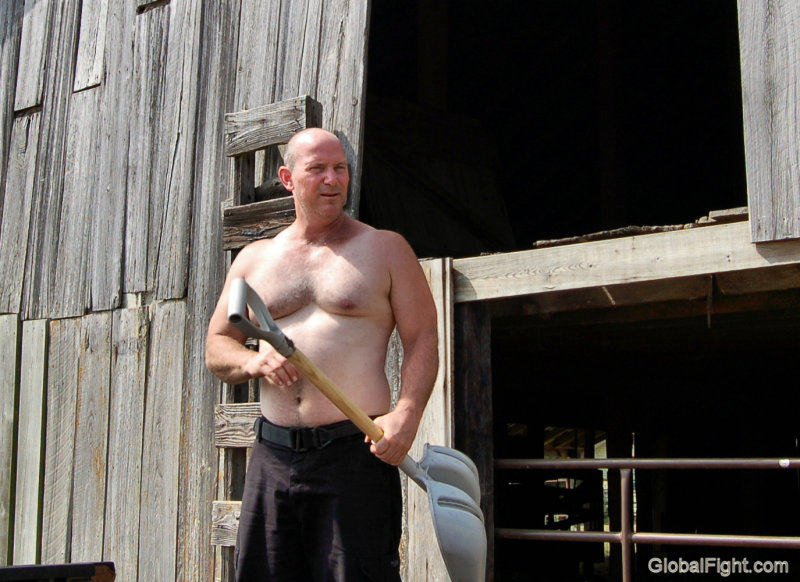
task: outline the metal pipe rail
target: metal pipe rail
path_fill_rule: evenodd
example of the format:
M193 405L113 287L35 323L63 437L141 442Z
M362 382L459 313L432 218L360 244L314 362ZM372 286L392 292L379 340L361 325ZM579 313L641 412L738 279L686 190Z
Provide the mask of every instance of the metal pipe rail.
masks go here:
M546 541L605 542L621 544L622 582L632 582L632 544L666 544L679 545L774 548L800 548L800 537L694 534L643 532L634 532L632 524L632 471L636 469L800 469L800 458L765 459L733 458L727 459L571 459L567 460L541 459L499 459L494 462L497 469L531 469L536 470L559 469L614 469L620 471L620 501L621 527L619 532L580 532L527 529L497 528L495 532L498 537L506 539L521 539Z

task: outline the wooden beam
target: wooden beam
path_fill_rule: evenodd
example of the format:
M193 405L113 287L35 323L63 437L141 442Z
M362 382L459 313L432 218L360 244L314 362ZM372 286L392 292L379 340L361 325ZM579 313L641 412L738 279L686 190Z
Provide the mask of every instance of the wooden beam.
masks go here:
M223 249L227 251L240 249L251 242L260 239L273 237L292 223L295 218L294 200L292 196L280 198L225 208L223 215Z
M251 403L226 403L217 405L215 411L215 443L216 447L237 448L244 448L251 447L255 437L254 428L254 422L261 414L259 402Z
M599 289L605 286L626 285L696 276L743 272L755 269L767 270L800 265L800 240L756 244L750 243L750 230L747 222L742 222L578 244L573 245L453 260L456 303L594 288Z
M436 380L429 400L424 411L415 440L410 451L411 456L418 460L423 457L425 443L453 447L454 418L453 409L453 316L451 259L432 259L420 261L436 304L437 318L439 366ZM404 580L448 580L446 566L440 552L433 523L428 494L419 487L408 481L405 516L407 521L404 568Z
M235 546L238 531L238 525L241 506L241 501L223 501L219 500L213 502L212 509L212 519L211 542L212 546L231 547Z
M257 151L272 145L285 144L297 132L308 127L319 127L321 122L321 106L307 94L299 97L251 109L225 115L225 155L236 156Z

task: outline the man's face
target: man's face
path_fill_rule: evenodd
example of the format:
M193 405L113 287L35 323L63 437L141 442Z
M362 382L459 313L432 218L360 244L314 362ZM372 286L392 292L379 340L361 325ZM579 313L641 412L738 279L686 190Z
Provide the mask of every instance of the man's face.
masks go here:
M347 192L349 181L349 174L346 156L340 143L334 136L322 133L313 133L303 137L302 141L295 146L295 161L294 166L284 184L293 194L299 208L307 217L334 218L341 214L347 199Z

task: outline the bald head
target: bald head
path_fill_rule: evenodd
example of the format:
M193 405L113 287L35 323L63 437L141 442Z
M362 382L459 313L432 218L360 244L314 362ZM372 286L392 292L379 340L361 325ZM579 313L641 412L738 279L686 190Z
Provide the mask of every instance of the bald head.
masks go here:
M298 132L291 137L286 146L284 154L284 164L289 170L293 170L296 163L299 151L309 147L326 142L336 142L342 150L341 143L338 137L332 133L321 128L312 127L304 129Z

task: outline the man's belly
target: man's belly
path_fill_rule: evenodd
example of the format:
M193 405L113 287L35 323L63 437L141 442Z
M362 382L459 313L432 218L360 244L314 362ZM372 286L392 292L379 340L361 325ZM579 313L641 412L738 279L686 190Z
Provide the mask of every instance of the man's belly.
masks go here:
M391 329L386 329L389 325L366 318L336 316L317 310L296 318L287 317L277 323L294 344L344 392L369 415L380 415L388 412L391 401L390 389L385 373L386 348ZM262 379L260 393L262 414L273 423L284 426L318 426L342 420L346 417L308 380L303 376L292 386L276 387Z

